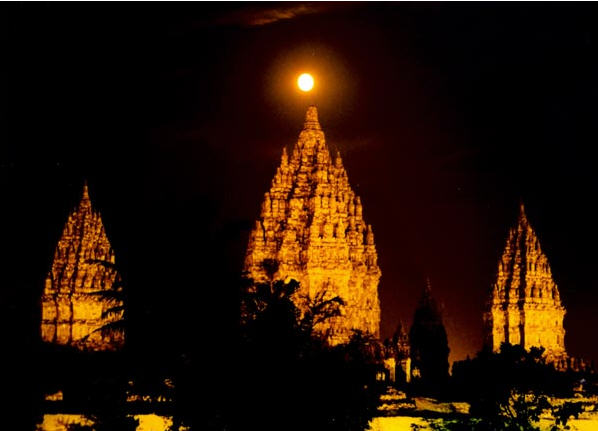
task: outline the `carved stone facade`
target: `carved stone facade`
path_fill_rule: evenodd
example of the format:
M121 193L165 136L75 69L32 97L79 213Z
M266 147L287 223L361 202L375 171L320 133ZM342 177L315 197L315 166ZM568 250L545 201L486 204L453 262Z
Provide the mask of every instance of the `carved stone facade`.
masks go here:
M300 310L304 310L310 300L340 296L345 302L341 315L315 327L317 332L325 335L332 344L348 341L354 329L379 337L380 308L378 294L378 284L381 274L377 261L377 256L372 228L364 222L361 200L352 190L339 153L332 159L319 123L316 106L310 106L307 112L304 126L289 158L284 148L280 165L277 170L270 189L265 195L260 215L251 234L245 260L245 269L250 277L258 281L267 280L267 274L263 265L264 261L273 260L278 263L278 269L273 278L282 280L295 279L301 283L294 300Z
M510 230L503 253L499 261L497 277L492 290L492 296L488 304L488 309L484 316L486 331L486 343L495 351L499 351L501 343L519 344L527 349L534 347L544 347L547 359L551 362L562 362L567 356L564 342L565 332L563 325L565 310L561 303L558 287L553 279L548 259L542 251L539 241L527 218L523 204L521 204L517 225Z
M71 346L81 350L117 350L123 346L125 339L124 330L118 324L123 316L122 288L120 284L120 276L115 268L115 256L109 242L99 213L93 210L86 185L85 184L82 198L78 206L69 216L56 249L52 266L47 276L42 301L42 313L41 334L43 341L56 344Z
M390 381L398 384L409 383L411 379L411 365L410 344L409 337L401 321L397 327L396 331L392 337L384 341L385 366L389 371Z

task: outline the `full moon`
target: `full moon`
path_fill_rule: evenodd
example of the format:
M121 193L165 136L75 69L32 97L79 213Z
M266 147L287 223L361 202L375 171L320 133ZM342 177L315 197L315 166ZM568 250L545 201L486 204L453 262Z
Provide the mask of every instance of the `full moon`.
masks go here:
M314 85L314 80L313 78L310 74L306 73L302 73L298 78L297 82L299 89L305 92L311 91Z

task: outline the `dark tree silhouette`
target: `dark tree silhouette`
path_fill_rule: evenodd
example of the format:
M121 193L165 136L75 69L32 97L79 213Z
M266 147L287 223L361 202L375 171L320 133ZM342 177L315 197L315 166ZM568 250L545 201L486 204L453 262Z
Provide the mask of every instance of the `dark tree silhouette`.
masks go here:
M340 298L324 299L327 295L320 295L307 301L308 311L300 312L292 300L300 284L294 280L287 282L271 280L263 283L249 282L243 290L242 299L244 318L240 333L240 345L237 388L231 389L237 397L227 414L231 429L256 430L286 429L291 430L320 429L341 430L364 430L375 413L380 389L375 377L380 355L377 342L357 332L349 343L332 347L328 345L324 336L313 331L314 325L339 314L343 303Z
M102 299L108 306L102 313L101 318L109 321L86 336L81 339L84 343L88 337L95 333L99 332L103 338L108 337L117 332L124 332L126 337L127 327L127 310L126 305L127 301L126 292L121 277L118 275L110 289L101 290L90 292L90 295L96 296ZM102 265L116 272L115 264L104 261L96 261L95 263Z
M533 348L527 351L519 345L502 344L499 354L484 349L476 358L455 363L453 367L453 386L458 396L471 404L471 418L435 422L433 429L454 431L465 430L539 431L539 418L542 413L552 413L554 420L550 429L554 431L565 428L570 417L576 417L582 410L585 404L568 402L558 405L552 402L550 396L572 396L575 383L575 375L557 371L552 365L546 364L543 355L543 349Z

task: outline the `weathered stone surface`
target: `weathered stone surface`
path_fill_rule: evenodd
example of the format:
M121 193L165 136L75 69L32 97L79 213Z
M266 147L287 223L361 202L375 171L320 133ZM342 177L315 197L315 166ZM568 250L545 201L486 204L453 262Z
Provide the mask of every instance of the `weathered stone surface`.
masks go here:
M115 268L115 257L105 232L99 212L93 211L86 184L85 184L82 198L77 208L70 214L56 249L53 263L45 282L45 287L42 299L42 313L41 334L43 341L56 344L72 346L82 350L116 350L124 344L125 333L122 329L109 329L122 318L124 309L120 293L120 276Z
M348 177L339 153L332 159L319 123L316 107L311 105L307 112L304 127L290 157L284 148L280 165L277 170L270 189L265 195L260 216L251 234L245 261L245 269L250 277L257 281L265 281L267 275L262 265L264 261L272 259L279 263L275 279L295 279L300 282L300 289L294 300L300 310L304 310L308 301L322 295L328 298L339 295L345 302L342 315L316 327L317 333L324 333L333 344L349 341L353 328L378 337L379 332L380 310L378 295L378 284L381 274L377 261L377 256L372 228L364 222L361 200L350 187Z
M498 351L502 342L521 345L527 349L534 347L544 347L547 359L553 362L559 362L566 358L563 322L566 311L561 303L558 287L554 281L548 259L542 251L539 241L526 216L523 204L521 204L517 225L510 230L503 253L499 261L497 275L484 317L486 329L486 342L494 351Z

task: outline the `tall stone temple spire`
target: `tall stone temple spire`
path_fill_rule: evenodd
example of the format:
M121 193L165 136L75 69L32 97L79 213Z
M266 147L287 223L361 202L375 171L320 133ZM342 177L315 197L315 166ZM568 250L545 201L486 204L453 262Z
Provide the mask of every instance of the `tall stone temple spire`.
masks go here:
M120 325L124 310L122 295L121 278L115 268L115 256L108 239L99 213L93 210L89 195L87 184L85 183L80 203L69 216L56 249L52 266L47 276L42 301L42 315L41 332L42 340L49 343L71 346L81 350L117 350L123 346L125 337L124 331Z
M299 309L305 309L308 298L341 296L345 303L341 315L316 326L316 332L325 335L332 344L348 341L355 329L378 337L379 332L380 310L378 295L378 284L381 274L377 261L377 254L371 225L367 225L364 220L361 200L352 190L339 153L333 159L326 144L325 137L318 120L318 113L315 106L310 106L307 111L304 126L290 156L283 150L281 162L274 177L270 190L265 194L260 215L251 234L245 260L245 269L250 277L257 281L263 281L268 278L263 263L269 259L278 262L278 269L274 277L281 280L295 279L301 283L294 300Z
M486 329L486 343L495 351L499 351L501 343L519 344L527 349L534 347L544 347L547 359L557 361L566 357L564 341L565 333L563 322L566 311L561 303L558 288L553 278L548 260L541 248L537 235L529 223L522 202L516 227L510 229L504 251L499 261L496 280L492 288L492 294L484 317Z
M421 298L415 311L411 328L409 333L412 377L421 383L434 386L447 381L449 373L449 365L448 358L450 351L446 332L443 322L441 309L432 295L431 283L428 277Z

